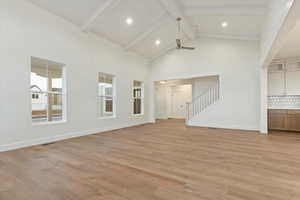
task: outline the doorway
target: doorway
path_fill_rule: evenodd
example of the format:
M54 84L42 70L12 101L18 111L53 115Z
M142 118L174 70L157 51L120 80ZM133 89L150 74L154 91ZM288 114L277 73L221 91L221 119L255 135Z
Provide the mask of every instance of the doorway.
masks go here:
M219 88L219 75L213 75L209 76L194 77L187 79L181 79L158 81L155 82L155 119L166 119L170 118L177 119L185 119L187 118L187 103L192 103L192 101L198 100L201 96L206 94L216 87ZM207 99L203 99L203 103L208 103ZM199 103L194 107L199 109ZM189 108L191 108L191 104L189 104Z
M171 94L171 114L169 118L180 119L185 119L186 115L186 104L187 102L191 102L192 98L192 85L178 85L180 86L176 86L172 87Z
M175 81L169 81L166 83L157 83L156 86L155 111L155 115L156 119L167 119L171 118L178 119L185 119L186 117L186 103L191 102L192 100L192 85L190 81L182 80L176 80L178 81L173 80Z

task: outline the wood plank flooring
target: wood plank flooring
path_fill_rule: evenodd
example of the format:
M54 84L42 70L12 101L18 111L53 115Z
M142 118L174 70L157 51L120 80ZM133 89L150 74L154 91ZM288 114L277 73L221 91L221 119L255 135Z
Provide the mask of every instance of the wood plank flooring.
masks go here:
M0 200L300 200L300 134L276 133L266 136L254 132L246 131L185 127L183 121L177 120L163 120L155 124L151 124L83 137L64 141L49 145L39 146L4 153L0 153Z

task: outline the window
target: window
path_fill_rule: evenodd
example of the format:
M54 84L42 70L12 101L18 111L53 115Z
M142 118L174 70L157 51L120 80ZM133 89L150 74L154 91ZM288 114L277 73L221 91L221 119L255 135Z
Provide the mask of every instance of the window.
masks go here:
M100 118L113 117L115 116L115 97L114 93L115 89L115 79L113 75L111 75L103 73L99 73L98 76L98 115Z
M135 115L139 115L143 114L144 94L143 83L139 81L134 81L133 86L134 84L133 91L133 114Z
M64 65L59 63L38 58L32 57L31 60L31 85L30 89L32 105L32 120L34 123L41 122L45 122L60 121L64 120L65 93L64 92Z
M39 99L39 94L34 94L33 92L32 97L32 99Z

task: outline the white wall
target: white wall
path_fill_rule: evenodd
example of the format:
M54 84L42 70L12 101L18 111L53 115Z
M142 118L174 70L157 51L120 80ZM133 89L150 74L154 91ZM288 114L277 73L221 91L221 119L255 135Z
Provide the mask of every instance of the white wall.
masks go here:
M261 39L261 50L260 65L265 68L270 64L272 60L288 38L288 34L296 24L300 17L300 0L274 0L272 1L268 1L269 6L265 23L263 29ZM260 121L261 133L267 133L268 129L267 102L268 102L267 97L267 89L268 81L267 70L262 68L260 73L261 95L261 108Z
M263 65L267 65L271 62L273 54L272 51L277 51L279 47L275 48L274 44L279 40L281 35L284 28L284 25L287 24L286 19L292 6L294 2L294 0L277 0L275 1L269 1L268 4L268 10L265 22L263 28L261 38L261 64Z
M275 1L269 1L268 4L268 10L262 33L261 40L261 63L264 64L267 57L271 50L272 46L274 42L278 36L280 30L288 13L290 8L287 3L288 2L292 3L294 1L288 0L277 0Z
M261 68L260 71L260 132L264 134L267 134L268 132L268 94L268 69L266 68Z
M275 1L268 1L268 10L264 26L262 31L261 38L261 66L267 67L275 57L280 49L281 49L287 40L290 39L289 36L290 31L296 26L300 19L300 0L277 0Z
M194 45L198 48L194 51L180 51L176 50L161 58L152 64L151 71L152 81L195 77L211 75L220 75L220 84L221 100L215 105L211 107L198 118L192 125L206 126L224 128L231 128L253 130L259 130L260 110L260 89L259 80L260 74L259 67L259 42L249 41L228 40L216 39L207 39L203 38L188 45ZM154 109L154 100L152 99L150 107ZM154 116L150 116L152 120ZM149 112L153 115L152 111Z
M155 119L168 119L170 114L171 88L167 86L156 86L155 89L155 109Z
M0 0L0 72L1 76L0 83L0 101L0 151L23 146L92 133L144 123L148 122L148 87L148 65L145 59L128 52L124 52L121 48L95 36L81 32L79 28L27 2L20 0ZM29 92L30 82L30 56L38 57L55 61L66 64L67 76L67 123L42 125L31 125L31 97ZM97 80L98 72L102 72L116 75L117 83L117 119L97 120ZM133 80L145 81L145 115L137 117L132 116L132 94Z
M215 87L218 83L219 79L218 76L207 76L209 77L204 77L196 79L193 80L192 87L192 93L193 99L194 99L198 97L208 90L210 88Z

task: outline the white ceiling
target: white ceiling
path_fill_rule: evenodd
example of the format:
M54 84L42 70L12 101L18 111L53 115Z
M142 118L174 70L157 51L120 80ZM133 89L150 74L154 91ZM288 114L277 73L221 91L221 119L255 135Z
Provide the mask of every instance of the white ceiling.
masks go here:
M191 40L205 36L214 37L259 40L267 4L267 0L165 0L74 0L28 0L33 3L57 15L62 17L79 26L84 31L91 31L122 46L127 50L131 50L152 59L157 57L172 47L175 47L175 40L177 36L176 17L183 17L183 31L185 40ZM126 17L130 17L134 20L133 25L129 26L125 23ZM225 21L229 24L227 28L222 28L221 23ZM158 48L154 43L158 39L162 42Z
M288 35L287 39L284 43L282 48L281 48L276 56L276 59L278 59L293 58L300 57L300 20L297 24L291 31Z

